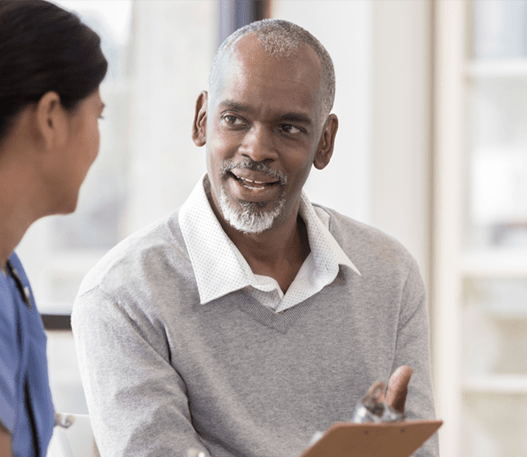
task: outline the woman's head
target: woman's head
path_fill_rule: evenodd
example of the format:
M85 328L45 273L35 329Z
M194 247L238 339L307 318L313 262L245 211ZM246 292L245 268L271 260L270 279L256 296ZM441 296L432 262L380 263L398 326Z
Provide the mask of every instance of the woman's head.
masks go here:
M4 193L0 204L6 207L15 202L19 208L25 200L27 217L35 220L45 215L72 212L76 207L80 187L99 151L99 135L98 120L104 106L100 98L99 86L107 71L107 62L101 51L99 36L80 21L78 17L48 2L39 0L0 0L0 174L4 187L11 189L10 193Z
M40 101L43 95L51 91L59 95L61 107L73 113L81 102L97 90L107 71L107 62L101 50L99 36L87 26L75 15L49 2L38 0L1 0L0 5L0 143L8 133L17 115L25 108Z

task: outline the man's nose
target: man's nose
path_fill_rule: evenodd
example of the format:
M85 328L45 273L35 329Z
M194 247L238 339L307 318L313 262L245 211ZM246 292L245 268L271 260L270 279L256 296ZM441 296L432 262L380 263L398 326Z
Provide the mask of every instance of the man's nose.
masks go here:
M260 125L253 125L244 138L244 140L239 150L241 154L250 158L256 162L262 162L266 160L275 160L278 154L272 131L264 126Z

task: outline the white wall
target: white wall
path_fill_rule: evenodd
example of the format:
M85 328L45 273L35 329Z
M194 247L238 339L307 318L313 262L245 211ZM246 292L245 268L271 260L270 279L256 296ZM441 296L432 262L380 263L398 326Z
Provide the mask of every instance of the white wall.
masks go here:
M430 1L401 0L377 0L373 2L373 59L372 156L372 223L401 241L417 259L425 280L429 285L430 275L430 263L431 173L430 169L431 153L431 40L432 6Z

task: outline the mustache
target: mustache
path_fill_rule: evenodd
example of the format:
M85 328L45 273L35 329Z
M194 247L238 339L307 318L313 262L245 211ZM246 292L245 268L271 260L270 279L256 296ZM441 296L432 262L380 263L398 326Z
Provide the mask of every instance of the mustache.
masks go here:
M246 169L257 172L264 173L270 176L274 179L278 180L280 185L285 186L288 180L288 176L286 173L272 169L267 165L261 162L256 162L250 159L246 159L236 163L231 160L225 160L220 168L220 173L223 178L227 177L227 174L233 169Z

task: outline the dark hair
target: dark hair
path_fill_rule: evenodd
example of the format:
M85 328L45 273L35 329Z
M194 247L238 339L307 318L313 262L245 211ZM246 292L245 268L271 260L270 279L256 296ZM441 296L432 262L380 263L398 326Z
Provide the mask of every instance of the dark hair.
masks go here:
M73 111L81 101L93 93L98 87L106 74L108 63L101 50L99 35L80 21L76 15L46 1L40 0L0 0L0 140L5 137L16 115L27 106L38 102L43 95L49 91L56 91L60 97L61 104L66 110Z

